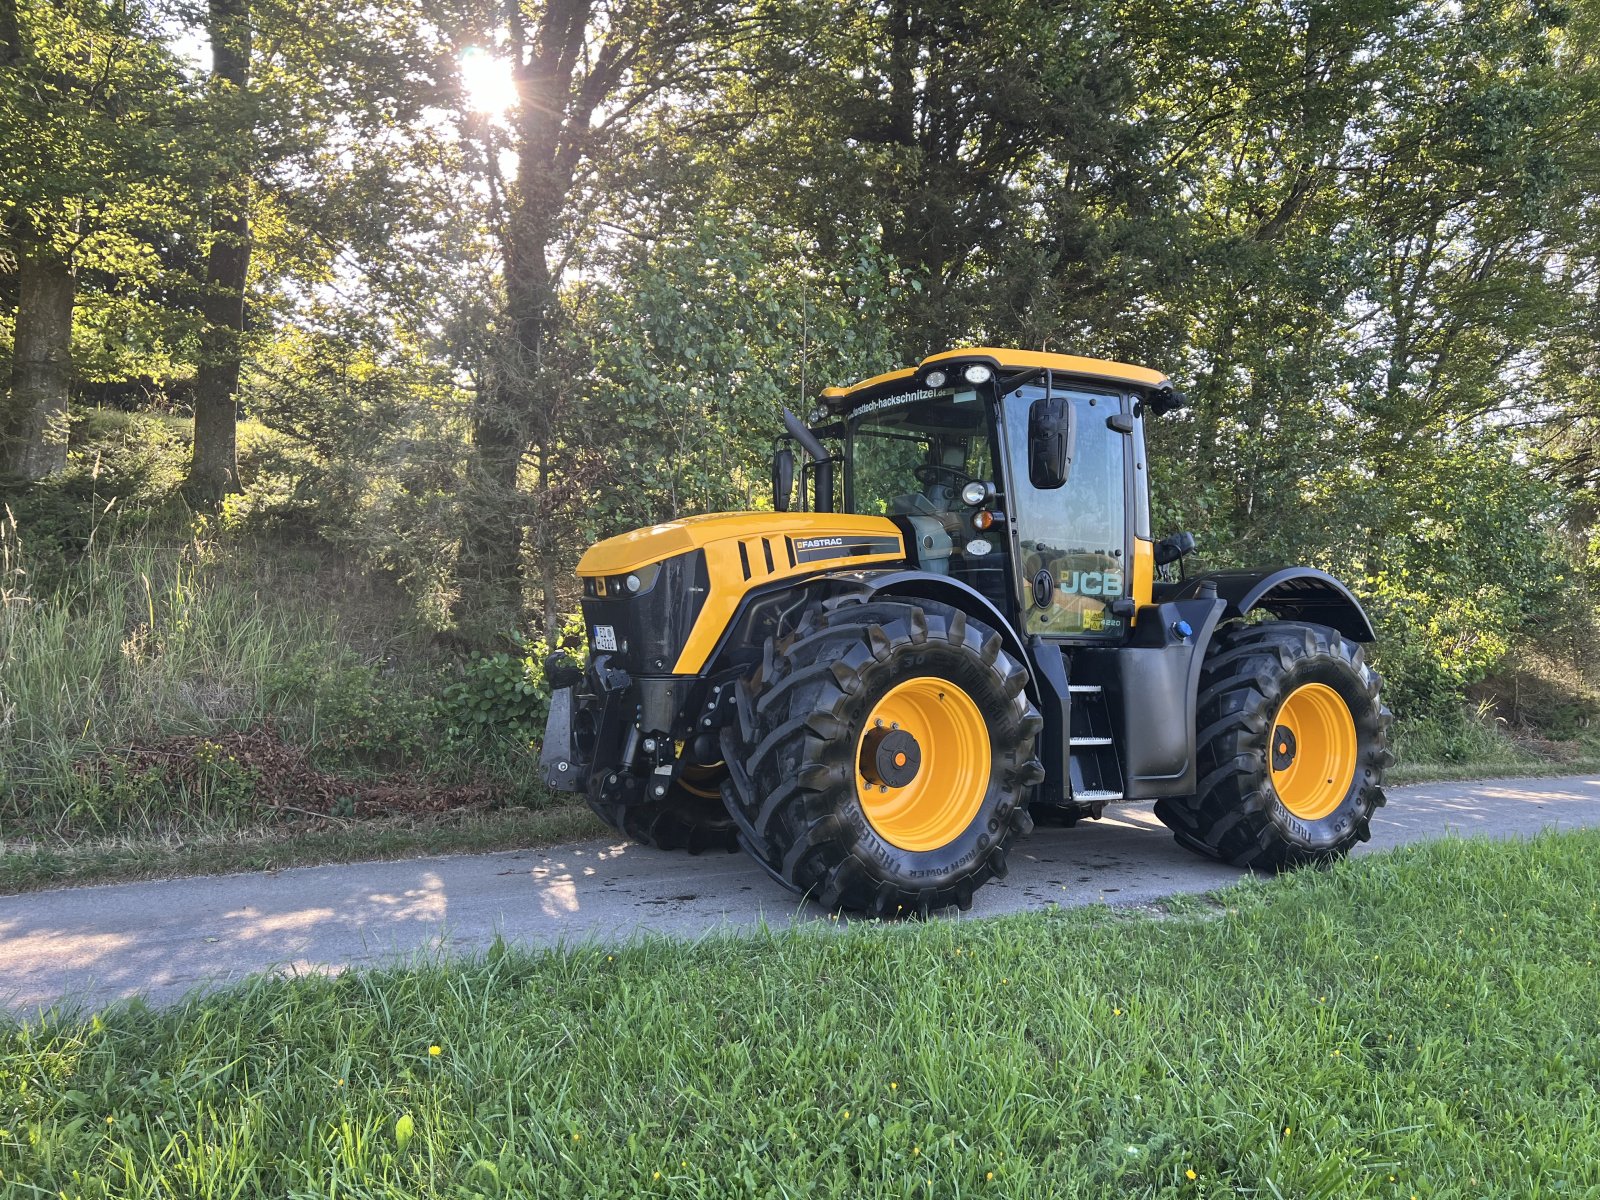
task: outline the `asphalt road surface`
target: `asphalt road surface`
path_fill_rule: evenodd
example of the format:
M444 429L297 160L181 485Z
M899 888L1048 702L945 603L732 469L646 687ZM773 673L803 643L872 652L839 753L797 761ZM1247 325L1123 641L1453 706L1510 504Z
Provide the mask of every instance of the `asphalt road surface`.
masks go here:
M590 939L621 940L644 932L687 938L711 932L827 919L822 908L798 901L739 853L693 857L602 840L537 850L334 866L73 889L0 897L0 1007L25 1016L60 1001L90 1009L141 993L157 1004L260 971L331 972L423 951L467 954L486 947L497 934L525 947ZM1241 871L1199 858L1177 846L1146 805L1134 804L1069 829L1042 828L1012 851L1009 877L982 887L964 920L1056 905L1137 905L1177 893L1210 891L1240 879ZM1410 841L1450 835L1528 836L1543 828L1600 825L1600 776L1437 784L1388 789L1391 803L1378 814L1366 853Z

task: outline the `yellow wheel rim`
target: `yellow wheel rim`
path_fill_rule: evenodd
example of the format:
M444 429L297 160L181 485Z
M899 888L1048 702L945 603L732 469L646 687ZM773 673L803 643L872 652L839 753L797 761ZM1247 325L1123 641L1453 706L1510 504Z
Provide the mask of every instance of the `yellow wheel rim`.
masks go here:
M1273 739L1269 751L1273 785L1282 803L1292 814L1306 820L1317 820L1334 811L1348 794L1357 764L1357 735L1348 705L1334 689L1319 682L1301 685L1284 700L1274 722Z
M979 707L963 689L938 677L921 677L898 684L880 699L869 714L856 748L856 787L863 811L876 832L891 844L908 851L929 851L948 845L968 827L980 809L989 786L991 762L989 731Z

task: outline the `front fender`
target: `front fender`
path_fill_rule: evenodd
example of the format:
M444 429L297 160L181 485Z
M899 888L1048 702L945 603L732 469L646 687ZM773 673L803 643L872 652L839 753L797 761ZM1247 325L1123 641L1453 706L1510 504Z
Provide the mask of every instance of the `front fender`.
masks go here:
M912 569L892 570L853 573L851 578L859 580L864 594L874 598L891 596L926 599L953 607L993 628L1001 635L1007 651L1020 663L1028 666L1033 660L1012 624L990 600L969 585L959 580Z
M1166 590L1159 585L1156 600L1184 600L1198 597L1214 586L1216 596L1226 602L1222 620L1239 619L1258 607L1280 619L1307 622L1332 628L1354 641L1368 643L1376 640L1374 629L1361 604L1345 585L1328 573L1313 568L1300 566L1261 570L1235 570L1214 572L1193 577Z

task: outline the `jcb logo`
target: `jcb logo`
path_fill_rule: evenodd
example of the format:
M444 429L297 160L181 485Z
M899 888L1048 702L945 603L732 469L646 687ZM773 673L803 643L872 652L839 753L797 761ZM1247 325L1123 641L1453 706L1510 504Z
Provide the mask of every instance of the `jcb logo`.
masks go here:
M1089 596L1117 597L1123 595L1123 577L1120 571L1072 571L1064 575L1058 585L1063 592Z

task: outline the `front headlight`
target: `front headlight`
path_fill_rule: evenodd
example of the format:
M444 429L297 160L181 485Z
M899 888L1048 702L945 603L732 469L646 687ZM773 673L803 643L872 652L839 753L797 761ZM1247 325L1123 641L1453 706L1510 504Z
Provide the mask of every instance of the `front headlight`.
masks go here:
M623 589L629 594L637 594L650 589L654 584L661 570L661 563L657 562L637 569L624 577L621 582Z

